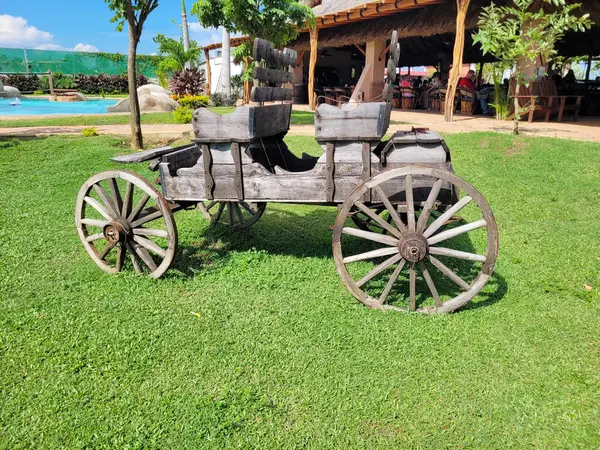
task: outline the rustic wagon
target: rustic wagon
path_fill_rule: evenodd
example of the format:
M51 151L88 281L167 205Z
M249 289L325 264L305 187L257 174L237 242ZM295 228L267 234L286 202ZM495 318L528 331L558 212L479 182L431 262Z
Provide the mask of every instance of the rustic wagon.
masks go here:
M252 98L260 105L239 107L230 114L218 115L205 108L195 110L193 118L195 137L188 146L159 148L114 158L119 163L137 163L150 160L150 169L159 172L160 192L148 181L130 171L114 170L92 176L81 188L76 204L76 223L81 241L94 262L106 272L118 272L130 266L136 271L157 278L165 273L174 259L177 245L177 231L173 215L176 211L197 206L207 219L238 229L252 225L261 217L268 202L311 204L339 207L333 231L333 252L335 264L344 284L359 301L372 308L438 313L454 311L480 292L493 272L498 250L498 232L492 211L483 197L475 188L454 174L450 151L437 133L423 129L397 132L388 140L383 139L389 126L393 88L386 84L382 101L365 103L350 102L339 106L322 103L315 113L315 136L323 151L322 157L296 156L282 141L289 128L291 111L290 103L262 105L262 102L289 101L292 91L281 86L294 80L291 69L296 63L296 52L289 50L277 51L269 42L257 39L254 46L254 58L257 62ZM395 32L391 41L388 69L395 71L400 51Z

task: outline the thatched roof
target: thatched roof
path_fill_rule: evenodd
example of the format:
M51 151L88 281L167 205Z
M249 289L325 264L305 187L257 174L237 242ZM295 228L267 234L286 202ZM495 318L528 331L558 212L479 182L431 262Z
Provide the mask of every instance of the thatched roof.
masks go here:
M322 4L313 8L313 12L316 17L323 16L329 14L345 11L353 8L359 6L377 2L377 0L323 0Z
M456 25L456 1L448 1L447 3L428 6L378 18L345 24L336 27L326 28L319 31L319 48L338 47L355 44L363 44L368 41L380 39L388 39L393 30L397 30L401 39L424 37L430 37L438 35L454 34ZM476 29L481 8L490 4L491 0L472 0L466 20L466 30L472 30ZM583 5L583 12L590 13L594 22L600 26L600 0L580 0ZM297 40L287 45L297 50L310 50L309 33L301 33ZM496 4L507 4L509 0L495 0ZM351 0L335 1L339 3L344 3Z

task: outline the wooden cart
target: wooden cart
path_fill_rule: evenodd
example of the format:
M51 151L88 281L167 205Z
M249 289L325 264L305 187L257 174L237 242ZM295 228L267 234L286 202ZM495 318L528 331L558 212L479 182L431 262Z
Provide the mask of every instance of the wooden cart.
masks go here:
M118 272L130 266L136 271L157 278L165 273L174 259L177 245L177 231L173 214L178 210L198 207L207 219L238 229L252 225L262 216L267 202L314 204L339 207L333 231L333 252L335 264L344 284L357 299L369 307L429 313L445 313L459 308L480 292L493 272L498 250L498 232L492 211L483 197L475 188L454 174L449 148L437 133L425 130L398 131L388 140L382 140L389 126L393 86L385 86L382 102L344 104L339 107L327 104L320 105L315 114L315 136L324 153L318 158L303 154L300 158L290 151L283 140L289 128L291 105L286 103L265 105L261 102L288 100L292 91L281 86L292 81L297 54L290 50L276 51L269 42L256 39L253 58L258 61L252 95L258 106L241 106L230 114L218 115L205 108L196 110L193 117L194 137L192 144L175 148L165 147L113 158L118 163L150 162L150 169L159 172L160 193L150 182L129 171L115 170L93 175L80 189L76 207L76 223L81 241L94 262L107 272ZM389 70L395 70L399 57L399 46L395 32L391 40ZM481 251L469 251L471 232L477 232ZM469 210L469 223L456 215Z

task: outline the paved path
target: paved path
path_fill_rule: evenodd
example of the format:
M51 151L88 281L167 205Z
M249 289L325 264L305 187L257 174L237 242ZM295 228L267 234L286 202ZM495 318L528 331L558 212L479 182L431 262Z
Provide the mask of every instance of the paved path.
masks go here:
M512 122L495 120L491 118L463 116L457 115L453 123L445 123L442 115L436 112L416 112L393 111L391 120L402 123L389 126L391 132L412 127L426 127L440 132L449 133L481 131L489 131L510 133L513 126ZM578 122L535 122L531 124L524 122L520 122L520 129L524 135L555 137L600 142L600 117L581 117ZM90 126L46 126L44 127L14 128L0 128L0 136L41 136L57 134L81 134L81 130ZM143 134L149 138L164 139L192 137L192 125L164 124L159 125L142 125ZM129 125L104 125L95 127L100 134L129 135ZM289 135L314 135L314 125L292 125ZM294 109L305 110L301 106Z

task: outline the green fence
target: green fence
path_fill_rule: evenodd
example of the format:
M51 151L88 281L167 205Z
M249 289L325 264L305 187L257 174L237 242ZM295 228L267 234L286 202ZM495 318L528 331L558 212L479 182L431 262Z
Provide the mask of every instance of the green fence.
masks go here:
M0 48L0 73L47 72L48 70L65 74L86 74L90 75L103 73L115 75L127 73L127 55L111 53L96 53L65 51L37 50L17 48ZM151 78L156 76L155 70L162 57L146 55L138 55L137 61L139 73Z

